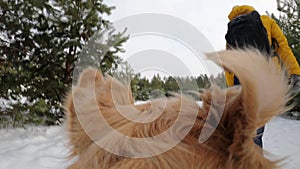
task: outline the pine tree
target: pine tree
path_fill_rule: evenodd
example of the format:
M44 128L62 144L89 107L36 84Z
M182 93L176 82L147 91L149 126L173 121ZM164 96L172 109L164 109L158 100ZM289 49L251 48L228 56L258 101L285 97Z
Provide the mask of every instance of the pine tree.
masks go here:
M26 103L17 102L12 109L7 109L0 113L14 118L19 116L19 120L25 123L30 122L31 117L35 117L37 123L50 124L54 124L63 114L61 107L61 103L65 93L69 90L72 80L75 63L82 48L96 31L103 30L111 26L110 22L102 18L103 15L110 15L113 8L104 4L102 0L47 0L43 1L37 0L22 0L18 1L2 0L0 3L0 98L19 100L23 97L27 99ZM116 54L122 50L121 45L128 37L123 37L123 33L112 33L112 39L102 44L96 44L100 47L110 46L104 55L100 57L101 61L99 66L103 71L108 72L116 67L120 59ZM107 44L114 41L113 45Z
M296 57L298 61L299 64L300 62L300 1L296 0L277 0L277 6L279 11L281 12L279 17L277 19L273 14L273 16L281 28L288 40L289 44L292 49L294 54Z
M210 85L210 81L207 75L206 74L202 74L200 75L196 78L196 81L199 89L206 88L206 89L209 88L211 84Z
M277 22L283 31L287 38L289 44L292 49L293 52L297 59L298 63L300 63L300 1L298 0L277 0L277 7L280 12L280 16L278 18L273 15L272 16ZM300 93L298 93L294 98L292 102L296 105L292 111L296 111L300 112ZM300 115L298 118L300 119Z
M145 101L149 99L150 97L151 88L152 88L150 83L148 79L146 77L140 78L140 75L138 74L139 79L137 83L138 88L136 96L136 100L140 100Z
M151 85L150 98L152 99L162 97L165 93L164 88L163 90L164 83L159 75L159 74L155 75L154 75L151 81Z
M164 90L167 91L177 92L179 91L179 87L177 82L176 79L171 76L169 76L165 81L164 86Z
M157 75L154 75L151 81L151 87L154 89L162 89L163 87L163 82L160 77L158 73Z

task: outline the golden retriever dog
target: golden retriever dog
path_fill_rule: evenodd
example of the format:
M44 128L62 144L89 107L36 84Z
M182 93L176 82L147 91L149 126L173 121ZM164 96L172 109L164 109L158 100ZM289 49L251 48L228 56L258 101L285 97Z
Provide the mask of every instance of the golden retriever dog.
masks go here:
M214 85L208 90L203 90L200 95L203 105L199 106L193 98L179 94L174 94L170 97L153 100L144 104L135 105L129 85L124 84L107 75L103 75L100 71L90 68L82 72L77 83L71 90L66 98L64 105L66 112L66 123L71 153L70 158L74 158L74 162L68 169L104 169L109 168L114 169L118 168L127 169L143 168L156 169L200 169L267 169L280 168L278 161L273 161L266 157L260 147L255 144L253 139L256 135L256 130L267 123L271 118L288 110L286 103L290 98L287 80L283 72L278 70L277 65L269 61L256 50L231 50L208 54L207 58L233 73L239 78L241 85L225 89L221 89Z

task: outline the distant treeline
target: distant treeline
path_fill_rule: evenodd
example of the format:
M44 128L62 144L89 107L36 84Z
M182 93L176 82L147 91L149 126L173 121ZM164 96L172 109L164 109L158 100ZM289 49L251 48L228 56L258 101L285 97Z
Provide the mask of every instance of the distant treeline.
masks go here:
M213 83L217 85L222 88L224 88L226 84L225 83L225 77L223 73L219 73L216 77L212 76L208 77L206 74L202 74L197 77L172 77L172 76L161 78L158 74L153 76L152 79L148 79L145 77L141 77L140 74L135 75L131 82L131 87L133 95L136 100L146 100L155 98L160 97L169 93L173 92L193 95L193 93L198 92L202 89L208 89Z

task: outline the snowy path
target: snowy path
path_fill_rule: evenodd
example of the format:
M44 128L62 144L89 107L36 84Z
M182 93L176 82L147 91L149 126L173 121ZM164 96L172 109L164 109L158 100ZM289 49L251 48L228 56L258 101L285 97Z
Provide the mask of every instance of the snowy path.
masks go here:
M269 152L270 152L280 159L283 157L287 157L287 158L284 162L285 164L283 168L286 169L300 169L300 121L285 119L286 118L277 117L267 124L264 137L264 148Z
M65 169L71 162L65 159L69 151L65 148L66 140L62 127L54 126L52 127L34 127L26 130L22 129L0 130L0 169ZM284 162L288 163L282 168L286 169L300 169L300 121L290 120L279 117L274 119L267 125L264 138L264 143L265 149L278 157L282 157L291 156Z

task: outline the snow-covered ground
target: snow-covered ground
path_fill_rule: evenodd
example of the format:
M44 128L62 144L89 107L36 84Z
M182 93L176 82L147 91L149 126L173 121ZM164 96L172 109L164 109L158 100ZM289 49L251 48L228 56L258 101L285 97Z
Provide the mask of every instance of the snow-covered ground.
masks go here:
M64 169L72 162L65 160L68 155L68 151L66 147L66 138L64 134L63 127L57 126L53 126L49 127L30 127L26 129L16 129L0 130L0 169Z
M267 124L266 127L263 139L264 139L264 149L276 156L278 160L278 158L286 157L286 161L283 161L284 165L282 168L285 169L300 169L300 121L293 120L280 117L277 117Z
M66 138L62 126L53 126L51 127L32 127L25 129L12 129L0 130L0 169L63 169L71 163L71 161L66 160L68 153L66 146ZM282 168L287 169L300 169L300 121L291 120L280 117L276 117L267 125L264 137L264 145L266 150L274 154L274 158L287 157L286 161L285 159L286 165Z

